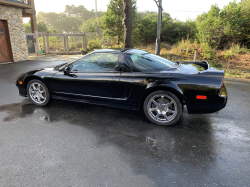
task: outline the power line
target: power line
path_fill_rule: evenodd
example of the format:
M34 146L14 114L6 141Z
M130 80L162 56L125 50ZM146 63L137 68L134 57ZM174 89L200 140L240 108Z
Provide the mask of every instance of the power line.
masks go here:
M184 11L180 10L176 11L178 10L174 11L176 10L171 11L167 10L164 10L165 14L167 12L207 12L210 10L198 11L185 11L183 10ZM156 10L150 9L152 10L148 10L146 11L153 12L158 12ZM147 12L145 11L138 11L141 12Z
M204 11L163 11L166 12L206 12Z

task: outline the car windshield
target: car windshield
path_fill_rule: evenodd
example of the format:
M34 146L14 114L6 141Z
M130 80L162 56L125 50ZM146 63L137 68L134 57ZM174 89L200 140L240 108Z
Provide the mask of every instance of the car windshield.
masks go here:
M132 54L130 57L133 63L134 67L134 69L132 66L133 71L151 72L154 71L162 71L170 69L174 67L177 64L169 60L153 54L149 53L145 53L143 54Z
M89 54L88 54L84 56L79 59L69 62L65 64L59 65L59 66L58 70L61 71L65 68L71 64L73 64L73 63L78 61L84 59L84 58L89 56Z

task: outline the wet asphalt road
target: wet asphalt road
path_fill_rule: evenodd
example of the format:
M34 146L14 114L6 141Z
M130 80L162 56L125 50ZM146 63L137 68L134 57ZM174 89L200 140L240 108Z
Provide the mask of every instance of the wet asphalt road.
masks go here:
M206 115L188 115L186 110L177 125L172 127L162 127L154 125L147 120L143 113L131 111L106 108L62 101L53 101L49 107L41 108L34 106L25 98L20 97L14 83L18 75L29 70L56 65L64 62L38 62L33 61L0 66L0 186L18 187L23 186L64 186L68 187L83 186L91 187L118 186L126 187L153 186L193 186L250 186L250 96L250 82L233 79L226 79L226 84L229 94L229 99L227 107L219 113Z

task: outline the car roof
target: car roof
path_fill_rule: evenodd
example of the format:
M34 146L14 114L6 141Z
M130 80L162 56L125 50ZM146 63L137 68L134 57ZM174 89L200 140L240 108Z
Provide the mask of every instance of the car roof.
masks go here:
M125 53L130 54L143 54L148 53L148 52L138 49L129 49L125 51Z
M120 50L108 49L99 49L92 52L93 53L110 53L119 52L123 52L129 54L143 54L148 53L148 52L138 49L131 49L127 48L125 49Z
M93 53L105 53L110 52L108 53L116 52L120 52L118 50L110 49L99 49L92 52Z

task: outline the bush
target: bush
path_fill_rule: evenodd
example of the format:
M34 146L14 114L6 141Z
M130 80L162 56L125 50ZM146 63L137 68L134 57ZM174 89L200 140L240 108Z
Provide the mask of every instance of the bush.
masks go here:
M248 54L249 53L249 49L247 49L247 48L243 46L241 47L242 46L238 43L239 44L235 44L233 43L230 48L231 51L236 54Z
M87 50L83 49L81 49L81 53L82 55L87 54Z
M92 50L96 49L100 49L101 47L101 45L99 39L95 40L93 40L89 41L87 46L88 50L92 51Z
M70 49L76 49L77 47L77 45L73 43L70 44Z
M77 44L77 48L79 48L83 47L82 44L83 43L77 43L76 46Z
M203 55L206 59L212 59L213 58L215 53L213 49L207 44L209 43L206 43L202 45L202 49Z
M164 48L168 50L171 50L172 46L170 44L166 43L161 43L161 48Z
M233 55L233 51L231 50L227 50L226 52L225 50L224 57L224 58L229 60L229 58L230 60Z

